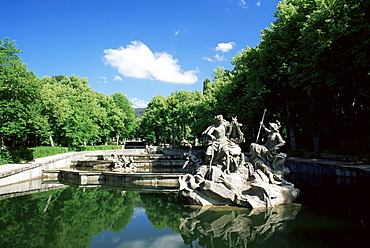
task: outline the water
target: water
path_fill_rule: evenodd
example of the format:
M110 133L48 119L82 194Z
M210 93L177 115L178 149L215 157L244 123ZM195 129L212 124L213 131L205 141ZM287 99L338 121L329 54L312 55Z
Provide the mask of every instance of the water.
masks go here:
M86 188L70 187L0 200L0 247L118 247L264 247L369 247L370 243L369 184L365 181L348 182L344 184L338 184L337 180L329 178L309 180L303 178L295 177L297 187L301 189L301 194L295 204L260 211L234 207L210 207L183 206L175 193L149 193L99 188Z

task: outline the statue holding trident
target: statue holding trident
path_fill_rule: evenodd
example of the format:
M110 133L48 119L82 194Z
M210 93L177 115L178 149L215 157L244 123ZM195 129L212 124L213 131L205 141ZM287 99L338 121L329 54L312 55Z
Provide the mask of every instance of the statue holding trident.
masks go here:
M287 171L284 166L286 154L277 152L278 148L285 143L279 132L280 122L270 123L270 128L266 128L263 124L264 116L261 122L260 130L263 128L268 134L268 141L263 146L253 142L251 146L252 163L247 161L239 145L244 141L244 136L240 128L242 124L238 123L236 116L229 122L224 119L222 115L218 115L214 117L214 123L206 129L203 133L208 139L205 155L205 161L193 157L192 170L179 178L179 194L181 198L189 204L202 205L233 205L254 208L266 208L293 202L299 196L299 189L294 188L294 185L286 181L282 177Z
M289 169L284 166L285 160L287 155L277 150L286 143L281 136L279 132L281 125L279 121L277 121L274 123L269 123L269 128L265 127L263 123L264 117L266 112L265 108L262 119L260 123L260 129L257 138L256 143L252 143L250 148L251 154L251 161L255 168L256 169L261 169L264 173L269 179L271 183L275 184L279 184L284 183L283 176L289 173ZM257 144L261 127L264 129L267 134L267 139L264 145Z

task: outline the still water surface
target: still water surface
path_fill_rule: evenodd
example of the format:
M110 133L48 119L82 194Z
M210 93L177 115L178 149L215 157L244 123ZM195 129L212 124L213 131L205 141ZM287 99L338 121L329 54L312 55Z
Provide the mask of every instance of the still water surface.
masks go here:
M97 188L84 188L70 187L39 193L0 200L0 247L136 247L140 248L151 247L294 247L370 247L369 187L367 183L338 184L326 179L317 183L295 185L302 190L297 203L261 211L232 207L205 208L182 205L176 193L153 193Z

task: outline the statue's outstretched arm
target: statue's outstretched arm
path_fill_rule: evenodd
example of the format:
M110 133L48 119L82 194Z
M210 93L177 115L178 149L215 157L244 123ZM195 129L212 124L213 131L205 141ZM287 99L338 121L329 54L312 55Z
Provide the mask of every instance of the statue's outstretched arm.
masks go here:
M211 127L206 134L207 135L213 140L217 139L216 138L213 134L214 130L214 127Z
M266 132L269 133L272 131L264 126L266 125L263 124L263 122L261 122L261 125Z
M277 143L274 148L276 150L280 147L284 145L285 145L286 142L285 141L281 136L280 133L277 133Z

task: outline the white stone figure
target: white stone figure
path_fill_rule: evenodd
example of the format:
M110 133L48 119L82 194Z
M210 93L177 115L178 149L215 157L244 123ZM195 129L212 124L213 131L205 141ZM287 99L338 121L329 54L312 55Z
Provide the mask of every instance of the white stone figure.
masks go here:
M281 125L279 121L276 121L276 123L269 123L270 128L266 128L262 122L261 125L267 133L267 139L265 144L261 145L254 143L251 144L251 161L256 169L261 169L268 177L271 183L275 183L278 184L283 182L283 176L290 172L284 165L287 154L278 151L279 148L285 144L285 142L279 133L279 129Z
M208 136L210 139L207 146L204 164L197 164L193 172L184 176L179 179L180 187L180 196L190 204L203 205L236 205L253 208L265 208L293 202L299 196L299 190L295 188L293 184L283 180L283 176L287 171L284 166L286 154L278 153L278 148L285 143L278 131L279 127L279 123L270 123L271 129L263 128L269 133L266 145L252 144L252 163L247 162L238 144L245 140L240 128L241 124L238 123L236 117L230 123L224 120L221 114L215 117L215 123L206 129L203 134ZM189 157L189 165L191 160L198 161Z
M217 115L214 120L214 124L208 127L202 134L209 137L207 150L206 151L205 161L210 166L214 165L222 168L228 173L237 168L244 158L244 157L238 144L244 140L244 136L236 136L237 133L241 133L239 129L240 125L234 117L232 123L227 122L229 121L224 120L222 115Z

